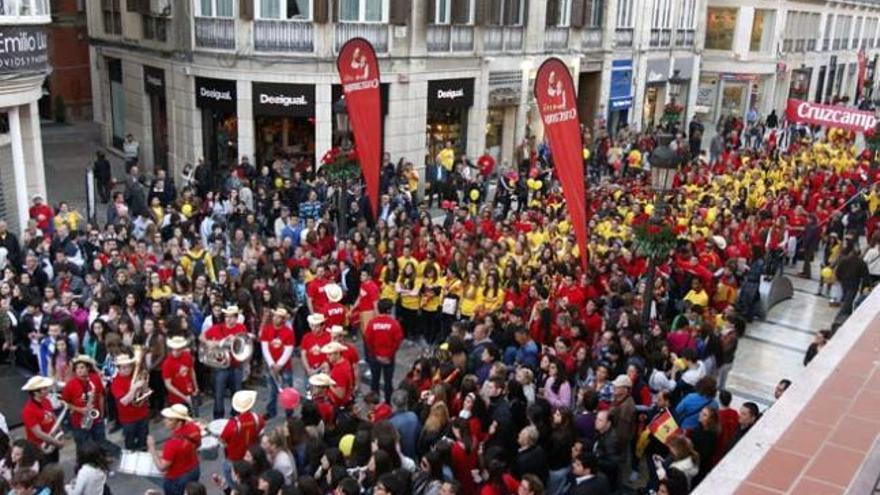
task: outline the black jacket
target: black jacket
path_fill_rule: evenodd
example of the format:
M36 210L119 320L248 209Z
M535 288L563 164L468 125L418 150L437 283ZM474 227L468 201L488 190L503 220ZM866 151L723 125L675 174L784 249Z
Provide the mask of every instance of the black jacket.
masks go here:
M607 478L613 482L617 477L618 466L621 462L621 451L617 435L613 427L603 433L598 433L595 443L593 447L593 452L597 457L599 469Z
M611 493L610 485L607 479L603 474L600 473L595 476L578 484L576 480L572 485L568 493L571 495L607 495Z
M512 472L516 477L521 479L524 474L531 473L539 477L542 481L546 483L549 471L547 460L547 456L543 448L537 445L518 452L513 467Z

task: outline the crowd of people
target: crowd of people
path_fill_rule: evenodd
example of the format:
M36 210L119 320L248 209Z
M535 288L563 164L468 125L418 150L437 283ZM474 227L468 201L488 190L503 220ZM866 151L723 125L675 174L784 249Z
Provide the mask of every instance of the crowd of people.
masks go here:
M725 385L748 322L760 316L759 282L797 263L841 309L834 328L821 330L804 363L817 354L880 272L880 177L869 152L855 150L853 134L833 130L808 138L793 128L783 147L770 129L756 146L742 144L743 122L720 125L709 156L698 145L705 126L695 120L668 145L682 160L671 193L659 194L651 189L650 160L662 137L653 132L584 133L589 233L588 253L579 253L547 144L523 144L514 166L498 165L488 152L473 162L451 144L429 161L425 185L409 162L383 157L380 207L375 219L359 186L341 187L321 174L294 169L282 158L256 167L245 161L222 180L208 180L201 162L179 183L160 169L149 183L132 157L123 189L114 191L106 157L96 159L97 180L108 205L106 222L86 219L63 202L54 208L37 196L20 237L0 219L0 326L3 358L34 373L25 386L24 438L0 441L0 493L107 494L109 462L121 449L107 441L107 429L122 428L125 451L147 451L162 474L166 495L207 493L380 495L689 493L762 416L752 401L735 410ZM646 290L649 266L635 233L656 215L676 233L676 247L657 262L653 286ZM202 441L202 399L213 399L210 418L226 421L219 436L224 454L222 473L201 473L198 450ZM72 438L76 448L76 476L67 488L58 455ZM396 369L406 351L418 357L406 374ZM674 433L660 436L654 426L671 424ZM169 433L159 446L150 430ZM269 399L257 413L258 393ZM577 259L589 253L586 271Z

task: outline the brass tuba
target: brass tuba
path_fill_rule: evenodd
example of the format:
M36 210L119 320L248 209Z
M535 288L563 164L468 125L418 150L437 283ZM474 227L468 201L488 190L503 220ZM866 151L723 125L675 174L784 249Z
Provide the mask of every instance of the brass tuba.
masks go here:
M215 341L201 342L199 346L198 355L199 362L210 368L224 369L229 368L231 361L227 340Z
M245 362L249 361L253 354L254 350L253 340L249 334L245 333L233 335L230 346L230 353L233 359L239 362Z

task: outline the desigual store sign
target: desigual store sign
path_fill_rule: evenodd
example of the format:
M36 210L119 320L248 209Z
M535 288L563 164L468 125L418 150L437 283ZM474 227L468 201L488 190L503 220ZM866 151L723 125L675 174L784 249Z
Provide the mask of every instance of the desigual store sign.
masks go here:
M0 30L0 74L4 74L24 72L41 72L48 69L48 37L42 26L2 26Z
M222 110L234 112L236 108L237 93L236 88L236 81L197 77L195 80L196 103L198 108L205 108Z
M253 83L253 99L254 115L270 116L311 117L315 115L315 85L267 83Z
M428 92L428 97L429 105L437 107L444 107L467 108L473 105L474 97L474 79L450 79L429 81Z

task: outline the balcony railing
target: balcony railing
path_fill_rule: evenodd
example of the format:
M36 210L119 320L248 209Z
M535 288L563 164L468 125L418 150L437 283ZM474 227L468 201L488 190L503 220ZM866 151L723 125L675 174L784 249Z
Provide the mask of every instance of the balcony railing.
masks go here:
M614 43L616 47L633 47L634 30L631 28L616 28L614 36Z
M695 42L695 30L678 30L676 32L675 45L681 47L690 47L694 46Z
M474 47L474 30L473 26L429 25L427 31L427 47L429 52L441 53L442 52L464 52L473 51Z
M389 29L387 24L377 23L340 22L335 25L335 49L337 53L344 43L353 38L360 37L370 41L376 51L380 53L387 53L389 50Z
M652 29L650 35L649 43L651 47L667 47L671 45L672 35L672 31L668 29Z
M566 49L568 46L570 30L568 27L551 27L544 31L544 48L547 50L555 50Z
M600 48L602 44L602 28L588 28L583 31L581 45L582 49L587 49Z
M254 46L256 50L268 52L287 52L310 53L314 51L314 37L313 24L308 21L257 19L254 26Z
M143 38L161 42L166 42L169 23L168 19L164 18L143 15L142 18Z
M486 51L517 51L522 49L523 37L523 28L519 26L488 26L483 29L483 49Z
M195 34L196 46L202 48L227 49L235 49L235 20L231 18L195 17Z

